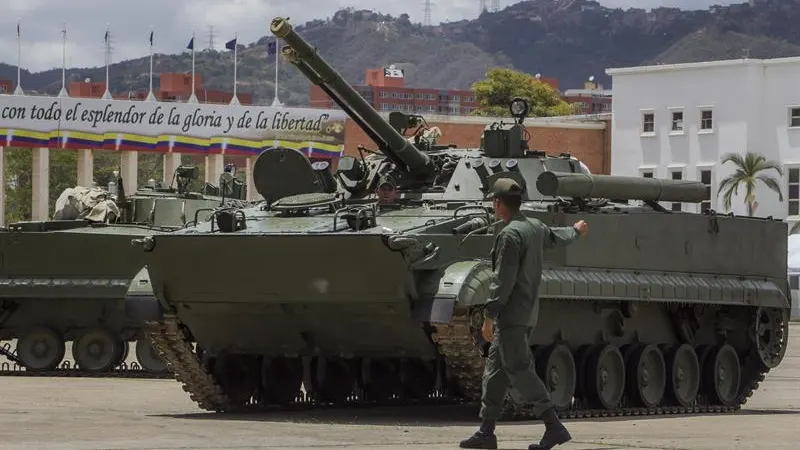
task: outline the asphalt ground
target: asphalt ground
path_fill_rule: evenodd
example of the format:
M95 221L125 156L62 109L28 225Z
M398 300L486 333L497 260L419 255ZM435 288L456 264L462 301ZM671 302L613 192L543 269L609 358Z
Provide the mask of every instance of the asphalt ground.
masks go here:
M33 449L312 449L319 450L339 448L370 449L422 449L433 450L458 448L458 441L469 436L477 426L476 410L468 406L342 409L338 410L282 412L238 415L209 413L199 410L175 380L18 377L2 377L0 381L0 449L18 450ZM688 450L779 449L794 450L800 448L800 322L790 326L790 343L783 363L772 371L740 412L726 415L667 416L566 421L574 440L556 449L561 450ZM500 448L524 449L544 431L540 422L513 422L498 425Z

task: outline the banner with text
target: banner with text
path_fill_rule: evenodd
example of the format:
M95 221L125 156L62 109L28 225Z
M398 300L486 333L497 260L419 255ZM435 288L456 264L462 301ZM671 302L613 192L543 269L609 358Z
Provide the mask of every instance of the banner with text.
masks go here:
M181 153L220 153L242 155L254 155L269 147L278 146L294 148L313 158L332 158L342 156L346 115L343 111L305 108L181 103L98 99L0 95L0 146L176 152Z

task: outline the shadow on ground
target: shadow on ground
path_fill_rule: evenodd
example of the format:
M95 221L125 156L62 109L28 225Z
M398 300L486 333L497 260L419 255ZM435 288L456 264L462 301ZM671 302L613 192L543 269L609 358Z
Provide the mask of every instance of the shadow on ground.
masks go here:
M476 426L479 421L477 415L478 407L474 405L449 405L447 406L411 406L334 408L316 409L227 413L198 413L151 415L155 417L167 417L181 419L227 421L255 421L303 423L404 426ZM601 418L565 419L564 423L577 422L613 422L659 420L671 420L692 417L714 416L719 414L704 414L674 415L667 414L654 416L633 416ZM800 415L800 410L744 410L728 415ZM505 421L502 425L529 425L539 421Z

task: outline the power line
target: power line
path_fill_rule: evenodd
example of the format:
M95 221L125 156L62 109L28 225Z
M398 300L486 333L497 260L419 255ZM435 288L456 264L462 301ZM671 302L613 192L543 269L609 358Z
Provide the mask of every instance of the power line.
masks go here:
M491 11L494 12L498 12L500 9L500 0L492 0L491 5Z

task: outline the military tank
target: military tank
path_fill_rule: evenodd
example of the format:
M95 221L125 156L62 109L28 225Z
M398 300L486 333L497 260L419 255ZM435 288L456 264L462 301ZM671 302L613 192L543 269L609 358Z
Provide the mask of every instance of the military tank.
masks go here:
M164 187L152 180L131 195L126 195L118 173L107 189L79 187L66 189L56 203L53 220L11 223L0 232L0 339L14 342L5 342L0 349L10 361L0 365L0 374L50 375L59 374L110 374L143 375L166 374L165 367L145 339L141 339L141 314L155 303L147 272L142 269L142 252L130 245L131 238L152 233L167 233L208 218L213 209L223 206L243 206L246 192L242 183L234 179L233 168L228 166L220 178L220 186L206 185L204 191L212 195L189 191L189 185L199 174L196 166L181 166L176 169L171 186ZM129 341L136 341L136 368L123 364L129 354ZM67 341L71 341L73 363L64 360Z
M785 223L771 219L674 211L664 206L676 203L698 204L710 197L700 182L590 174L575 157L565 154L551 156L529 148L530 134L523 123L530 105L518 98L509 105L514 119L486 126L478 149L460 149L424 138L427 125L422 117L393 111L385 121L282 17L271 22L271 32L287 44L280 53L313 83L321 87L378 146L374 152L359 147L360 157L342 156L335 173L327 163L313 162L292 149L272 148L261 152L253 168L254 184L265 200L259 207L215 211L212 221L172 233L138 238L161 310L147 321L147 333L154 347L194 401L208 411L234 411L302 403L313 406L423 401L434 398L467 402L479 399L486 344L479 334L492 272L489 253L499 227L487 195L497 178L511 177L525 189L522 212L551 226L568 226L583 218L592 232L573 246L546 250L538 324L530 337L537 367L563 417L578 417L736 412L784 356L788 336ZM508 401L505 418L531 418L531 408Z

